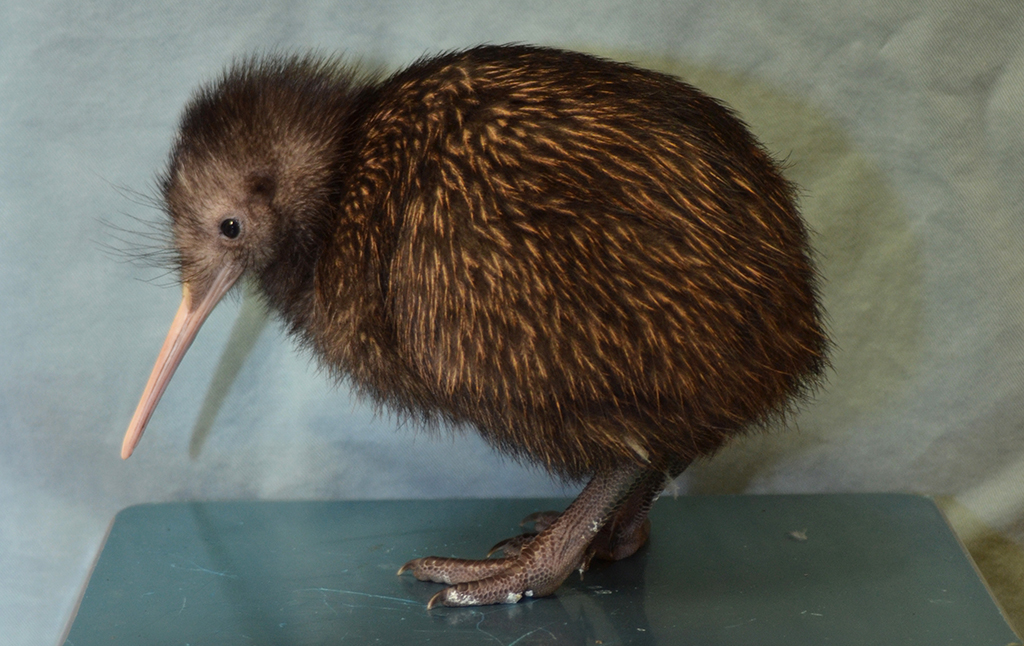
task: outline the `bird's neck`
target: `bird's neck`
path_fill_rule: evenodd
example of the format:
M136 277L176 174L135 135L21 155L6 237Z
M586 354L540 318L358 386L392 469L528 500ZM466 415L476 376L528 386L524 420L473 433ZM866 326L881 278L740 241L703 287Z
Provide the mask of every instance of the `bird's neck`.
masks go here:
M314 303L314 278L316 266L326 243L327 234L324 225L311 222L291 229L292 236L280 242L276 259L259 274L258 281L259 287L270 308L280 314L293 333L305 329L312 319Z
M363 106L372 102L374 90L372 86L354 83L339 89L338 109L330 112L331 118L325 122L322 112L316 111L301 115L307 117L308 141L323 139L330 143L320 146L292 146L295 160L291 166L302 170L303 180L308 181L310 168L318 172L317 180L311 182L308 193L300 193L306 206L301 212L291 213L281 231L286 237L277 242L276 258L267 264L260 274L260 287L270 307L278 312L288 324L291 332L308 342L315 336L310 330L316 328L317 276L324 255L334 258L339 255L359 266L363 265L351 249L336 250L339 224L344 219L338 193L344 193L340 180L352 176L354 149L358 144L360 123L364 116Z

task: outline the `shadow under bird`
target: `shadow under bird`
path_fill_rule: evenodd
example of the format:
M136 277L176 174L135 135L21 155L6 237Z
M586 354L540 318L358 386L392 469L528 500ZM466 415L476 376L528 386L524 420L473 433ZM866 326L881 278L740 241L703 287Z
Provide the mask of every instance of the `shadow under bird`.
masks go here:
M332 59L313 56L257 57L235 64L218 80L200 90L186 107L161 186L183 285L183 300L124 440L122 458L131 455L164 389L207 315L238 280L250 279L296 337L330 372L379 404L421 421L474 426L499 452L540 466L569 481L590 480L567 510L532 516L537 531L498 543L502 557L479 560L429 557L412 560L399 571L447 585L428 605L484 605L552 594L572 571L586 569L592 558L619 559L633 554L649 537L648 509L666 485L695 459L709 455L731 437L779 418L812 389L825 369L827 347L807 232L780 168L729 109L676 78L578 53L526 46L484 46L422 60L386 78L364 75Z

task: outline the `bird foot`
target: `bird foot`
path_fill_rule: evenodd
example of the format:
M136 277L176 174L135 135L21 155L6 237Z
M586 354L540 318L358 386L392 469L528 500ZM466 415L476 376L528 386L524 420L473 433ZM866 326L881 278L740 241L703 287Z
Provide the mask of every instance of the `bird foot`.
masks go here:
M432 556L414 559L403 565L398 574L410 572L419 580L443 583L449 586L432 597L428 603L428 610L438 605L461 606L515 603L524 597L539 597L552 594L573 570L586 571L592 558L616 560L631 555L648 539L649 523L645 522L650 500L657 492L644 490L638 498L637 486L647 483L645 476L634 469L626 468L597 475L564 513L544 512L526 517L523 524L533 523L537 531L510 538L493 547L490 553L503 552L503 558L470 560ZM633 503L634 498L646 501L638 506Z
M524 597L545 596L554 592L573 570L586 571L593 559L613 561L628 557L646 542L650 531L650 521L645 519L632 534L626 535L614 531L613 523L606 524L584 549L581 556L569 567L542 561L537 555L547 553L545 542L552 542L542 536L552 517L557 518L557 512L543 512L547 517L539 533L522 534L502 541L489 550L488 557L499 551L503 553L503 558L478 560L436 557L426 557L410 560L397 573L411 572L418 580L447 584L451 586L434 595L428 603L428 610L440 604L448 606L484 605L504 603L515 603Z

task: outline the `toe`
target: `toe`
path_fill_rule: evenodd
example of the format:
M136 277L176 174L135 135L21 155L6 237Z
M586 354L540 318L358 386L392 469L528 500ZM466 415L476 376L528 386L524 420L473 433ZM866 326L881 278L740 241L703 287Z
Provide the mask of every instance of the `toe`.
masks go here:
M481 580L496 575L506 570L509 566L510 560L506 558L483 560L471 560L435 557L430 556L411 560L400 568L399 575L410 571L419 581L429 581L451 585Z

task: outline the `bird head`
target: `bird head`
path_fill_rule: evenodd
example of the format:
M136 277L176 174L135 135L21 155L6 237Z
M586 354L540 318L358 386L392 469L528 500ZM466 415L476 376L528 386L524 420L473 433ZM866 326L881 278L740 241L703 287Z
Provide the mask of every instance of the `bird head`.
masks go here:
M337 195L346 119L354 84L351 73L334 61L299 57L255 59L234 65L220 80L199 91L185 110L167 169L160 182L184 296L123 441L121 456L131 456L162 394L205 319L227 292L245 275L285 291L297 275L310 274L316 246L329 218L332 200Z

